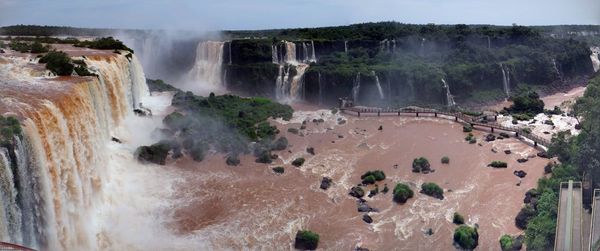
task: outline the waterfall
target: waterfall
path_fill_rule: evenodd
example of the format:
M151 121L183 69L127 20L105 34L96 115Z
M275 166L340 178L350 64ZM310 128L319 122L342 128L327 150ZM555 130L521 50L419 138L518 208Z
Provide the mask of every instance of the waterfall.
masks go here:
M227 64L232 65L232 57L231 46L232 42L230 40L228 43L228 53L229 63Z
M360 72L358 72L353 84L352 92L353 102L355 105L359 103L358 102L360 91Z
M348 41L344 41L344 51L347 55L348 51Z
M488 48L489 50L491 47L491 43L490 36L487 36Z
M314 45L314 41L311 40L311 56L309 60L309 62L317 62L316 55L315 47Z
M109 53L88 56L84 59L89 68L100 76L82 78L76 77L75 81L43 77L43 73L33 73L36 69L29 71L26 65L21 65L18 58L8 59L9 63L0 66L0 77L5 83L0 88L0 106L18 114L23 126L23 137L15 137L11 148L0 148L0 239L42 250L95 250L104 249L101 243L109 242L102 233L110 229L95 221L105 208L115 202L107 199L104 189L111 180L106 174L113 166L109 164L108 142L115 129L148 94L143 71L138 59L133 56L129 61L124 55Z
M391 52L391 53L395 52L396 48L396 40L394 39L391 40L385 39L384 40L380 42L380 51L383 52Z
M321 78L321 74L322 73L318 72L318 80L319 96L319 100L318 98L319 105L321 105L323 100L322 93L323 88L322 87Z
M503 78L503 89L507 98L510 97L510 73L508 68L505 69L504 65L501 63L500 62L500 67L502 72Z
M552 62L553 68L555 72L557 77L562 81L564 82L564 80L563 76L560 71L558 67L555 59L553 57Z
M455 106L456 104L454 100L454 98L450 91L450 87L449 86L447 83L444 78L441 79L443 87L446 89L446 101L447 105L449 108Z
M374 74L376 86L377 87L380 99L384 99L384 93L382 88L380 82L378 75L373 71L372 72L373 76Z
M425 52L424 48L424 44L426 40L425 38L421 38L420 48L420 52L421 56L424 56Z
M224 48L225 42L215 41L202 41L197 45L195 64L188 74L190 81L199 86L201 90L206 90L210 91L223 89L222 69Z
M311 42L311 50L310 54L307 43L302 43L301 60L297 59L296 48L296 44L293 42L283 41L279 44L272 45L272 61L279 66L278 74L275 80L275 84L276 88L275 92L277 100L284 102L293 102L299 99L304 99L304 75L309 66L306 62L311 62L315 56L314 47L314 43ZM290 79L290 69L294 66L296 74ZM285 47L283 53L278 47L281 45ZM279 56L283 54L285 56Z
M600 51L600 47L592 47L589 49L593 52L592 53L590 56L592 63L594 71L594 72L598 72L600 69L600 55L599 57Z

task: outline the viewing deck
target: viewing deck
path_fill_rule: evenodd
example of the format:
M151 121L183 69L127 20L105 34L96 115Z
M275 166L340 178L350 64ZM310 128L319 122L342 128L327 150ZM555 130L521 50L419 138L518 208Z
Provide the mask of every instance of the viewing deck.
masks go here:
M562 182L560 185L560 191L557 222L556 237L554 248L555 251L578 251L583 250L582 218L583 211L582 202L582 183L570 180L569 182Z
M550 144L549 140L540 137L527 132L521 128L517 127L507 127L496 122L496 115L494 115L494 121L489 121L485 120L486 115L476 116L468 115L460 112L444 111L434 109L417 107L407 107L394 109L386 108L349 107L340 108L344 113L360 117L363 116L400 116L409 114L413 114L417 117L424 114L430 116L452 119L457 122L461 123L465 125L469 125L475 129L478 127L489 128L492 133L497 130L514 133L517 138L523 138L531 141L536 148L539 145L547 148Z

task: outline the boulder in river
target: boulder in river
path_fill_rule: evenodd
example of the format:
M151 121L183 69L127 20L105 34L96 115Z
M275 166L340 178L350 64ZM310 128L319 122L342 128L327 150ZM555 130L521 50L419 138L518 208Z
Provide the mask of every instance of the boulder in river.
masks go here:
M362 220L363 218L363 221L369 224L371 224L373 221L372 216L371 218L368 214L364 214Z
M332 180L331 178L327 177L323 177L320 185L320 189L326 190L331 186Z

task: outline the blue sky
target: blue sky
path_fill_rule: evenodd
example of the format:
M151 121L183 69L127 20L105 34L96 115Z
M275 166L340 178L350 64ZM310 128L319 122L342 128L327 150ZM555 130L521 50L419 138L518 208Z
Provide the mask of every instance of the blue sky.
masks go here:
M471 24L495 24L508 25L515 23L526 25L559 24L600 24L600 0L128 0L0 0L0 25L23 24L39 24L105 28L180 29L203 30L236 29L258 29L292 27L309 27L339 25L373 21L397 21L406 23Z

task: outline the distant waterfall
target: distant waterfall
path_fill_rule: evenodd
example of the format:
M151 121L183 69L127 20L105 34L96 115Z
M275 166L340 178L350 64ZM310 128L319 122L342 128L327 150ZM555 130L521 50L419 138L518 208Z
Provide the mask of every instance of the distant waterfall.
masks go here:
M396 40L394 39L391 40L385 39L384 40L380 42L380 51L383 52L391 53L395 52L396 48Z
M592 47L589 49L593 52L592 53L590 56L592 63L594 71L594 72L598 72L600 69L600 55L599 57L600 51L600 47Z
M276 83L276 97L279 101L288 102L292 102L298 99L304 99L305 88L304 83L304 75L309 66L308 62L316 62L314 43L311 41L309 49L309 43L303 42L299 44L301 46L299 52L295 42L282 41L279 43L272 45L272 63L279 65L279 71L275 81ZM290 78L290 69L294 67L296 74Z
M319 96L319 100L318 98L319 105L322 104L323 100L322 93L323 87L322 89L321 74L322 73L318 72L318 80Z
M360 91L360 71L355 78L353 85L352 92L353 102L355 105L359 103L358 102Z
M222 71L224 48L225 42L217 41L203 41L198 44L196 54L195 64L188 74L190 80L199 85L201 89L210 91L224 88L223 83L223 76Z
M456 105L453 95L451 94L449 85L447 83L443 77L441 80L444 88L446 89L446 102L448 107L452 107Z
M421 56L424 56L425 52L424 48L424 44L426 40L425 38L421 38L420 48L420 52Z
M344 51L347 55L348 51L348 41L344 41Z
M552 61L552 65L556 75L560 80L564 82L564 80L563 76L558 67L555 59L553 57Z
M385 98L384 95L383 89L382 89L378 75L373 71L372 72L373 76L374 74L375 79L375 83L378 90L379 95L380 99L384 99Z
M228 53L229 63L227 64L232 65L232 55L231 46L232 42L228 42L227 45L228 43Z
M487 36L488 48L489 50L491 47L491 41L490 36Z
M501 63L500 62L500 67L502 72L503 78L503 89L507 98L510 97L510 73L508 68L505 69L504 65Z

